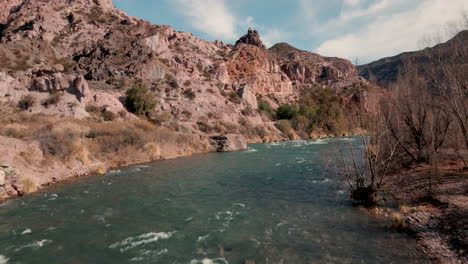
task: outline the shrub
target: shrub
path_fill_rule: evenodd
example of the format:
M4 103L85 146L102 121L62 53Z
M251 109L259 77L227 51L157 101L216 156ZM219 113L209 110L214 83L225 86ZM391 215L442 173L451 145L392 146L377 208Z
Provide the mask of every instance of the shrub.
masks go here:
M100 112L100 108L94 105L87 105L86 104L85 109L88 113L93 113L95 114Z
M263 138L267 136L267 132L264 127L260 126L255 126L254 130L257 135L261 138Z
M238 94L234 91L231 91L229 94L229 99L228 97L229 101L230 101L236 104L240 104L241 103L241 99Z
M29 193L34 192L36 191L38 187L36 183L30 178L24 178L22 181L23 188L23 192L25 193Z
M194 100L196 97L196 95L191 88L188 89L183 92L183 93L185 96L186 97L190 99L190 100Z
M161 153L159 144L155 142L148 142L143 148L143 149L152 159L156 159L160 157Z
M35 105L36 101L36 99L31 95L26 95L25 97L24 95L18 103L18 107L20 107L22 109L27 110Z
M71 152L70 154L75 158L80 161L85 165L88 165L90 161L90 153L86 146L83 143L79 142L75 142L70 145Z
M184 82L184 86L190 86L191 85L191 81L189 80L188 80Z
M287 135L291 132L292 128L291 121L289 120L279 120L275 125L283 134Z
M102 111L102 116L105 122L106 121L114 121L118 116L114 113L110 111L106 110L103 113Z
M198 128L201 132L203 132L208 133L213 131L213 127L212 127L208 124L205 122L197 122Z
M145 114L153 109L156 105L156 101L155 97L145 86L137 85L127 91L127 97L125 103L125 105L129 112L133 113L137 115L141 115Z
M179 87L179 86L178 82L174 79L171 80L167 83L174 89L178 89Z
M301 115L297 115L292 121L292 125L295 130L302 131L306 131L310 130L311 126L311 120L307 118L308 117Z
M251 116L253 112L251 107L246 107L245 109L241 110L242 115L247 116Z
M47 99L43 100L41 104L45 107L47 108L48 106L55 105L60 102L62 95L58 93L56 93L49 95L49 97Z
M274 110L267 101L261 101L258 103L258 107L259 111L265 113L270 119L273 118L274 112Z
M277 110L276 114L277 118L281 120L282 119L290 120L297 116L298 112L298 110L296 106L295 105L285 104L283 105L281 105Z
M258 109L262 111L269 112L273 112L273 109L267 101L260 101L258 104Z
M103 174L107 173L107 168L103 165L105 164L98 164L100 165L96 166L95 171L95 173L99 175L103 175Z
M316 118L317 114L317 109L308 105L302 105L299 107L298 114L299 115L303 116L310 120L312 120Z
M123 110L120 110L118 113L118 115L122 118L126 118L127 114L127 111Z

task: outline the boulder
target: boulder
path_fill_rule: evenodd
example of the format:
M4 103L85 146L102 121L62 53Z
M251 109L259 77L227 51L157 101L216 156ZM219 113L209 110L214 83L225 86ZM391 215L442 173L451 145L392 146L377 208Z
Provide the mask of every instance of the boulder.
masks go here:
M76 95L78 100L81 102L81 100L82 98L87 96L90 93L89 86L85 78L81 75L80 74L73 82L72 89L72 93Z
M257 109L258 107L258 102L256 96L254 92L250 87L249 85L245 84L241 86L238 91L237 91L240 98L244 101L246 105L253 109Z
M248 148L246 140L244 136L240 135L228 134L230 135L222 135L214 136L210 137L210 142L217 152L227 152L245 150Z

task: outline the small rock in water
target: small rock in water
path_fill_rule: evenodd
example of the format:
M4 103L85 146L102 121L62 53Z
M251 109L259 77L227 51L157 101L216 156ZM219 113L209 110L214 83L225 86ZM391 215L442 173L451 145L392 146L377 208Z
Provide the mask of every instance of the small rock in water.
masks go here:
M247 260L243 263L246 264L255 264L255 261L249 260Z

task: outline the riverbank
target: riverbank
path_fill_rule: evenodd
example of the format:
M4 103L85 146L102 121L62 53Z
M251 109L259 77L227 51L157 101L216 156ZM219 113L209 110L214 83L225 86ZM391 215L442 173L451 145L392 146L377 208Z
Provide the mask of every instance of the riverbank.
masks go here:
M459 162L453 161L440 162L437 172L428 165L420 165L414 166L398 174L389 177L384 187L385 191L393 196L400 204L398 212L392 214L395 227L408 232L415 236L418 242L418 249L428 255L434 263L460 264L468 262L468 173ZM428 196L431 187L430 197Z
M0 200L22 196L67 179L96 174L104 174L110 169L117 168L160 160L172 159L197 154L218 151L233 151L247 148L247 142L262 140L254 137L245 138L239 134L228 134L224 136L191 133L182 126L176 127L170 127L158 125L146 120L132 120L105 122L94 120L81 120L39 115L31 115L27 113L12 113L2 116L0 123L0 188Z

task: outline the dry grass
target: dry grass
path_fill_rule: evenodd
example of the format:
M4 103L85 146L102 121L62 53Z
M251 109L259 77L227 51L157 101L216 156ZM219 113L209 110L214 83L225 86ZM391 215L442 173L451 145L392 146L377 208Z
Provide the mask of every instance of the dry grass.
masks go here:
M23 189L21 190L25 193L31 193L37 191L38 187L36 183L30 178L24 178L21 183L22 183Z
M143 149L152 159L155 159L160 158L161 154L160 148L158 143L154 142L150 142L146 144Z
M143 160L154 160L168 155L161 150L168 150L175 153L185 153L189 154L207 150L203 140L190 134L176 132L167 128L158 126L146 120L140 120L128 122L110 121L62 119L55 117L25 114L18 111L6 111L7 107L0 106L0 135L19 139L29 142L38 142L48 164L42 164L47 167L53 164L76 164L77 161L86 166L103 162L106 168L132 163L132 159L139 162ZM105 170L96 167L95 172L100 173ZM116 157L124 157L119 159Z
M80 142L76 142L71 145L71 157L80 161L85 165L88 165L90 162L90 153L87 147L87 146Z
M97 174L102 175L106 173L107 171L107 169L104 164L100 164L98 165L97 165L94 171Z

